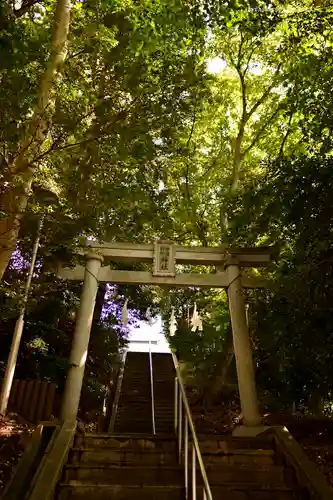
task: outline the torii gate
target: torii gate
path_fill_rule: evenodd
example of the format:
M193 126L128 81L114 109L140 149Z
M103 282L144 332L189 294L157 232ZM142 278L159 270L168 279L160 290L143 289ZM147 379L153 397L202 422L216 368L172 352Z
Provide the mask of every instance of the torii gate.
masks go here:
M231 320L239 390L244 425L251 427L260 425L261 421L257 395L251 345L246 317L246 312L242 287L252 288L265 287L266 280L253 276L247 276L242 269L264 267L277 258L278 252L277 247L235 248L219 247L190 247L178 246L168 241L159 241L152 244L111 243L102 243L87 241L86 246L78 253L85 256L86 265L73 268L61 268L58 273L60 278L83 281L83 287L72 344L69 367L62 404L61 419L66 420L76 419L79 404L95 303L99 282L104 282L142 285L146 284L177 287L219 287L227 288ZM137 262L153 264L151 271L131 271L110 269L109 265L102 265L104 261ZM186 273L176 273L176 264L185 264L215 266L216 272L208 274Z

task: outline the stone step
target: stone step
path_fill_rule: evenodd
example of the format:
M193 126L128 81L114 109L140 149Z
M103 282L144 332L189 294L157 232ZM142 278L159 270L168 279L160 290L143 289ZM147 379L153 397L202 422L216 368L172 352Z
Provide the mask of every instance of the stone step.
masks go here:
M202 455L205 466L212 464L222 464L239 465L237 466L246 465L251 465L255 466L260 465L275 465L275 455L273 451L269 450L258 450L258 454L248 453L244 449L244 453L236 454L203 454Z
M125 411L127 410L120 411L118 415L117 416L116 420L120 421L139 422L151 423L152 421L152 412L151 412L138 409L136 410L135 411L136 415L130 414Z
M146 361L142 363L131 363L133 364L128 363L127 366L125 363L125 370L124 375L126 376L127 373L135 373L140 374L144 373L148 375L149 377L150 373L149 367L149 363L150 362Z
M128 415L135 416L135 412L136 410L140 411L144 411L150 414L152 410L152 406L150 401L150 399L148 403L147 399L138 399L137 397L133 397L129 396L120 400L118 405L117 412L121 411L125 411L128 412Z
M130 384L139 386L142 385L149 384L150 387L150 375L151 374L140 371L136 372L138 373L132 372L133 373L128 372L123 378L122 387L126 384Z
M129 423L136 424L136 423L147 424L151 425L152 423L152 416L151 414L145 415L141 413L139 413L137 418L133 419L135 418L129 416L125 414L121 414L116 418L116 422L123 423Z
M118 449L91 449L73 448L70 455L70 463L79 463L95 464L99 463L110 464L143 464L160 466L161 465L177 465L177 455L175 451L171 452L164 452L159 450L149 449L145 451L134 451Z
M159 426L157 423L155 426L155 432L158 434L162 432L170 431L168 432L173 433L173 426L171 425L169 426L165 425Z
M81 462L78 464L70 464L66 466L65 473L65 482L74 485L76 481L100 484L131 484L135 485L140 484L178 484L183 476L183 466L177 465L165 465L161 467L154 465L137 465L101 463L85 463ZM206 469L209 482L212 485L240 487L244 484L246 489L264 489L285 488L285 479L283 467L276 466L264 467L261 468L229 466L210 466ZM198 483L201 484L201 477L198 470Z
M229 487L213 486L211 488L212 496L214 500L263 500L305 500L305 498L295 495L295 493L292 489L283 487L271 489L269 488L257 489L251 488L251 485L248 486L244 484L242 488L230 486ZM197 493L197 498L201 498L199 491L202 492L201 488Z
M135 426L138 425L149 425L151 428L152 422L152 416L150 415L146 418L142 415L138 415L138 419L134 419L128 416L123 416L125 417L121 418L121 414L116 420L117 423L124 424L131 424Z
M160 467L145 465L147 466L121 465L116 466L104 464L85 464L73 465L66 465L65 472L65 483L73 486L84 483L93 484L101 484L105 485L110 484L139 485L173 485L182 484L184 473L182 467L177 465L173 466L171 465Z
M162 433L165 426L165 431L172 432L174 431L174 427L173 420L172 418L168 419L160 419L157 417L155 417L155 428L158 427Z
M152 500L184 500L185 496L185 492L183 486L170 485L166 486L155 485L151 486L115 485L101 485L91 484L79 485L72 487L66 484L61 484L57 496L57 500ZM247 492L240 490L221 487L211 487L213 500L302 500L303 497L296 495L291 489L259 490L252 490ZM197 498L201 500L203 496L203 491L201 487L197 489Z
M149 425L151 428L152 422L152 416L150 415L146 418L142 415L138 415L138 419L134 419L128 416L123 416L125 417L121 418L121 414L116 420L117 423L122 424L131 424L135 426L138 425Z
M158 485L141 487L143 486L123 485L96 485L94 484L78 485L74 488L62 483L59 489L57 500L158 500L184 500L184 490L183 486L175 486L173 485L163 486ZM231 497L223 499L226 500L231 500Z
M138 398L136 394L132 396L128 395L120 400L119 399L118 410L125 409L129 412L137 408L140 409L151 410L152 406L151 401L144 398ZM154 401L155 411L157 410L161 412L167 412L173 415L174 409L170 405L165 402Z
M152 413L152 409L150 408L146 408L142 405L143 406L137 405L130 406L125 406L121 405L118 409L118 414L117 416L123 414L121 413L129 412L129 410L132 410L132 413L127 415L126 414L127 418L131 417L134 421L139 415L150 416L151 419Z
M144 372L140 372L138 373L128 373L123 379L122 384L122 388L126 386L136 386L141 388L148 387L150 388L150 374L142 373Z
M143 391L147 394L151 392L150 381L148 380L144 380L140 381L136 380L137 381L132 380L128 380L123 382L122 387L122 391L126 391L126 389L137 389L141 391Z
M211 448L206 446L205 443L199 443L201 452L204 455L239 455L258 456L256 455L265 456L275 456L275 451L268 449L264 450L260 449L233 449L235 450L230 449L222 450L224 449L211 450Z
M230 452L236 450L243 450L247 449L251 450L274 450L274 444L273 440L269 439L245 438L240 437L205 435L199 434L198 439L202 448L213 452L216 450L221 450L226 452Z
M131 416L124 412L121 413L120 412L116 419L116 422L121 423L129 423L134 424L138 423L149 425L153 424L152 423L152 415L151 413L145 414L141 412L138 412L137 417L138 418L133 418L133 416Z
M134 397L127 396L129 397L124 397L120 402L119 400L118 409L118 410L125 409L127 410L135 408L143 408L148 409L151 411L152 406L150 401L149 399L149 403L146 399L142 398Z
M131 424L125 424L121 425L115 424L115 431L118 432L124 433L129 432L134 432L138 434L145 434L149 432L153 433L152 432L152 425L148 426L149 425L135 426Z
M150 404L151 398L151 392L145 388L131 387L127 387L123 389L119 399L122 400L133 400L142 401L146 403L146 404Z
M125 396L125 395L120 399L118 405L118 409L122 408L126 408L128 412L130 410L131 410L136 407L141 408L151 409L152 405L151 404L151 400L146 398L147 397L141 397L141 394L139 397L135 394L131 395L130 394Z
M129 398L145 401L147 404L150 403L151 391L146 389L148 388L146 387L128 386L123 388L120 397L120 399L131 399Z
M285 472L284 467L271 465L272 466L266 466L238 465L239 466L222 464L216 465L206 465L206 471L210 485L218 485L233 484L240 485L244 483L248 485L252 485L259 489L263 487L281 487L285 486ZM200 477L200 472L198 478Z
M90 433L83 436L80 441L80 446L91 449L94 448L102 449L106 448L128 450L132 451L153 450L171 452L177 450L177 443L174 437L168 434L166 435L162 434L158 436L152 436L152 432L134 436L136 435L121 434L117 433L111 434L98 434Z
M138 422L116 421L115 426L115 431L119 433L133 433L142 434L151 433L153 432L152 423L144 422L142 423Z
M174 415L174 408L170 405L170 401L168 400L165 401L161 400L154 400L154 403L155 411L162 411L168 414Z
M174 428L173 419L159 419L159 418L155 416L155 429L157 428L160 430L157 432L169 432L174 433ZM165 431L164 429L165 427Z

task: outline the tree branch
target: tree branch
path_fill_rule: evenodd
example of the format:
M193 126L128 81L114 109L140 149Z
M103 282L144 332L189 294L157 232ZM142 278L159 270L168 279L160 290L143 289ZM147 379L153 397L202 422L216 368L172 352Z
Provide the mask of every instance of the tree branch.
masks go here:
M94 136L78 142L64 145L65 146L58 147L54 147L54 145L58 143L55 141L48 150L43 153L34 159L34 163L39 161L49 154L54 151L59 151L68 149L74 147L93 142L108 136L110 134L110 130L106 132L98 135L99 136Z
M239 71L241 70L242 52L243 45L244 41L243 34L241 31L240 37L240 41L239 48L237 56L237 62L236 67L237 71Z
M245 126L248 120L247 108L246 93L246 85L244 76L240 69L237 69L241 83L242 103L242 116L239 124L239 128L237 136L235 140L235 145L233 161L233 167L230 188L231 192L235 190L237 186L239 178L239 167L241 163L242 159L241 147L244 134L245 130Z
M270 117L262 126L255 135L249 146L247 147L243 153L243 157L244 156L253 148L265 131L268 125L273 121L277 114L281 111L282 107L280 104Z
M215 156L213 160L210 165L200 177L198 181L199 182L201 182L207 175L215 166L217 162L218 159L220 158L224 142L223 138L221 133L219 134L221 135L220 142L220 146L218 152Z
M294 111L293 109L290 113L289 119L288 122L288 126L287 131L283 138L280 148L279 152L278 157L280 160L282 158L283 154L284 147L288 137L291 131L291 124L294 113Z
M245 76L248 70L250 62L252 58L252 56L256 48L256 46L255 46L250 50L250 54L247 61L244 72L243 73L244 77Z
M187 198L189 201L191 197L190 193L189 184L189 163L190 162L186 161L186 171L185 176L186 194ZM189 136L186 145L186 149L188 149L192 138L196 121L196 103L195 105L193 115L192 124Z
M269 87L264 91L261 97L252 107L248 113L247 118L249 119L253 114L267 98L274 87L276 83L275 79L278 74L279 74L281 66L280 62L275 73L274 72L273 81Z
M241 69L239 61L236 67L237 72L239 76L241 86L242 102L242 115L240 120L238 133L235 141L235 145L233 163L232 178L231 176L230 191L233 192L236 188L238 183L239 177L239 167L242 160L241 146L244 135L245 129L246 124L249 118L247 111L246 83L245 80L245 72L243 73Z

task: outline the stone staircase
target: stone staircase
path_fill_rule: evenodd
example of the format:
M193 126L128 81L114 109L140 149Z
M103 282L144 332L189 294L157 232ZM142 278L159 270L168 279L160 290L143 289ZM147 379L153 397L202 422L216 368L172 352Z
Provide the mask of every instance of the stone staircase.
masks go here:
M76 438L56 494L56 500L128 500L132 499L157 500L184 500L184 468L178 464L176 440L171 436L140 436L100 434L89 434ZM214 500L292 500L309 498L298 485L293 469L286 468L280 463L272 439L231 438L208 436L200 436L200 445ZM197 498L202 499L202 490L198 488ZM198 486L200 485L200 474L197 470Z
M171 355L166 354L152 353L152 359L153 377L154 395L155 425L157 434L174 433L174 390L175 370Z
M72 423L66 427L66 423L50 428L57 436L53 444L44 455L45 447L35 449L33 443L22 459L23 465L5 499L10 500L28 498L39 500L134 500L186 500L184 484L184 459L178 460L178 443L173 430L173 397L174 369L170 355L154 354L152 358L156 413L156 435L152 434L151 394L149 355L131 352L126 362L123 389L119 402L115 433L76 433L72 447L69 449L75 428ZM287 441L276 432L270 431L257 438L231 437L199 434L198 439L213 500L332 500L333 494L318 472L311 469L301 449L289 453L293 437L288 433ZM189 483L188 499L192 498L191 439L189 434ZM200 471L197 466L197 500L204 498ZM50 441L52 433L41 434ZM35 442L40 446L37 428ZM298 476L302 482L306 487L299 486ZM29 481L34 489L29 491Z
M156 434L152 434L151 384L149 358L148 353L135 353L130 352L127 356L121 393L115 423L115 434L88 434L76 437L56 495L56 500L127 500L131 499L157 500L178 500L185 499L184 481L184 467L178 463L178 447L173 428L174 383L175 371L171 355L165 354L152 354L153 383L155 412ZM299 486L293 469L285 466L279 458L272 438L239 438L209 435L203 435L198 438L214 500L292 500L309 498ZM198 491L196 497L202 499L201 477L197 469ZM189 469L189 483L191 486L191 473Z
M56 495L57 500L130 500L134 499L155 500L184 499L183 480L183 469L177 462L176 443L174 437L163 436L159 437L139 436L124 436L105 434L88 434L75 442Z
M152 434L152 415L151 392L150 369L148 353L129 352L126 358L124 374L115 422L114 432L123 434L130 433L139 433Z
M275 447L273 439L268 437L262 438L242 438L208 435L199 437L200 447L213 497L213 499L240 500L304 500L309 498L306 491L298 485L297 478L293 468L285 466Z
M126 358L123 381L118 406L115 423L114 432L123 434L130 433L135 434L140 433L149 434L153 434L152 419L151 384L149 355L145 353L129 352ZM175 371L171 355L166 354L152 353L152 361L154 404L155 426L156 434L163 433L173 432L173 407Z

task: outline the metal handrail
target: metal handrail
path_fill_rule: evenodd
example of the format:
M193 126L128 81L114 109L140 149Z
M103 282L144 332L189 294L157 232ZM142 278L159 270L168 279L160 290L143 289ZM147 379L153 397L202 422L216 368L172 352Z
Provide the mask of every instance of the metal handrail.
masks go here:
M155 418L155 411L154 392L154 384L153 375L152 358L151 345L149 340L149 361L150 375L151 395L151 400L152 420L152 425L153 435L157 434L156 433Z
M173 352L172 356L176 372L175 385L174 414L174 426L178 441L178 446L179 460L184 459L185 498L188 500L189 496L189 465L188 461L189 447L189 430L190 430L192 441L192 500L196 500L197 496L196 461L198 461L200 471L203 483L203 500L212 500L212 495L206 472L201 453L188 401L184 384L181 375L177 358ZM183 421L183 412L184 414L184 424Z
M111 418L108 430L108 432L113 433L114 431L115 424L119 401L122 385L124 373L126 359L127 355L127 351L125 351L123 355L121 366L119 372L117 383L116 391L112 407L112 411Z

